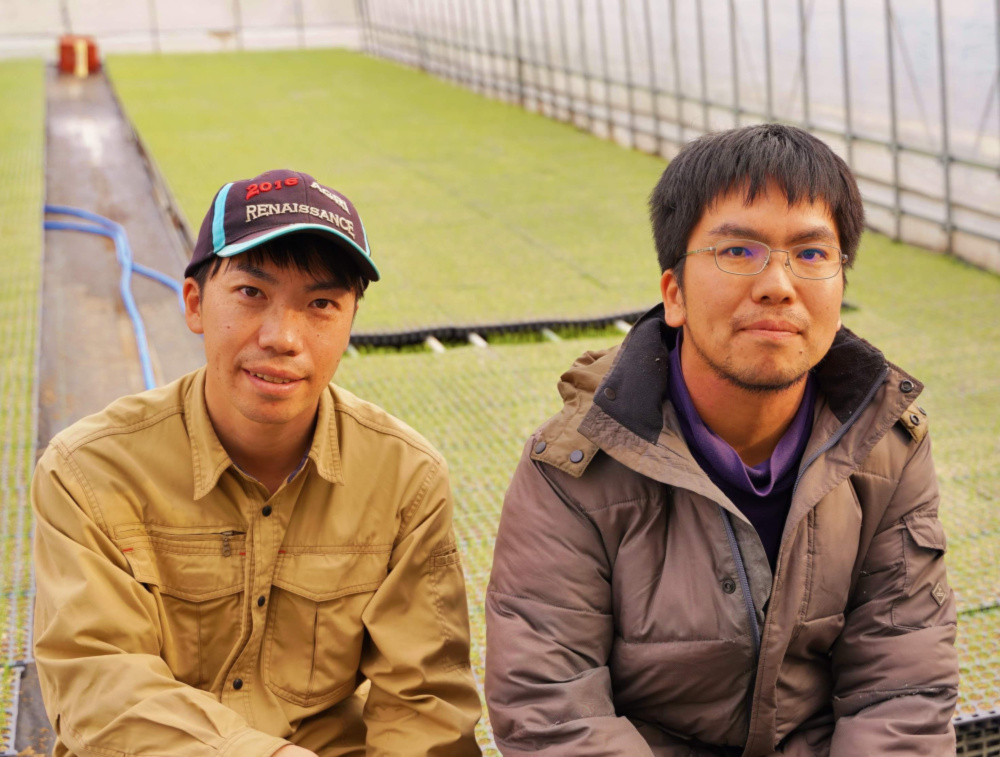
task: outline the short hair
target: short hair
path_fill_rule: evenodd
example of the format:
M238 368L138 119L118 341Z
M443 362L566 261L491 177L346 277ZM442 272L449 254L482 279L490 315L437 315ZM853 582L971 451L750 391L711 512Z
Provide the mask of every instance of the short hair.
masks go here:
M235 256L229 257L212 256L191 273L198 285L199 291L203 291L207 281L215 276L225 262L235 260L257 268L267 262L275 264L280 269L296 269L316 279L328 279L336 282L354 293L357 300L361 300L370 281L362 275L360 268L351 255L336 245L314 234L306 233L293 233L274 238Z
M837 229L842 252L847 255L846 269L853 265L864 224L864 210L858 186L847 164L822 141L800 128L768 123L705 135L686 145L668 165L650 196L649 205L654 239L661 271L673 269L682 285L683 265L690 235L706 209L720 198L733 191L745 191L745 204L750 205L773 182L781 188L790 206L801 200L824 200L830 207Z

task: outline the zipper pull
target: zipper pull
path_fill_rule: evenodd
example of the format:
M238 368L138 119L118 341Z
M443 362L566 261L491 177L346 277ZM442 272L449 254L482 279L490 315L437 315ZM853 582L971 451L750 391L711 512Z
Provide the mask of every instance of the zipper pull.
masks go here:
M231 556L231 548L229 538L231 536L236 532L233 531L222 532L222 552L224 557L228 557Z

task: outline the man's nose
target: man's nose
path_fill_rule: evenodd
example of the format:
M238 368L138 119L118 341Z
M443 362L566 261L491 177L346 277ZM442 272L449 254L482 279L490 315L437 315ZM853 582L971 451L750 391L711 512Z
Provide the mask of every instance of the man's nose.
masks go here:
M763 271L754 277L753 295L755 300L762 301L781 302L794 299L795 295L794 276L790 267L790 252L783 250L772 250L767 263Z
M258 341L261 348L273 350L283 354L296 354L302 350L302 323L299 314L291 308L270 308L260 327Z

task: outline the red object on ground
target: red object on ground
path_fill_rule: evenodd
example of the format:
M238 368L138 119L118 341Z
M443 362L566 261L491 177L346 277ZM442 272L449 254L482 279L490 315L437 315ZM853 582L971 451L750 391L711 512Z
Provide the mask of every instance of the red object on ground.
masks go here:
M84 76L100 70L101 65L95 40L91 37L76 35L65 35L60 38L59 45L59 72Z

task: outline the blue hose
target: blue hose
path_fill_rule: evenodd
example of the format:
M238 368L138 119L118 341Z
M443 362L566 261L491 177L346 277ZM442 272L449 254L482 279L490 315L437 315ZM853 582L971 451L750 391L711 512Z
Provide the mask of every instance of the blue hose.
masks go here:
M96 214L83 210L64 206L46 205L44 212L75 217L92 222L88 224L63 221L45 221L44 228L48 230L72 230L104 236L115 242L116 258L121 268L119 290L123 303L133 325L144 383L146 390L156 388L153 372L144 323L135 301L131 288L132 273L137 273L169 287L177 293L181 311L184 311L182 283L160 272L135 263L125 230L121 225Z

